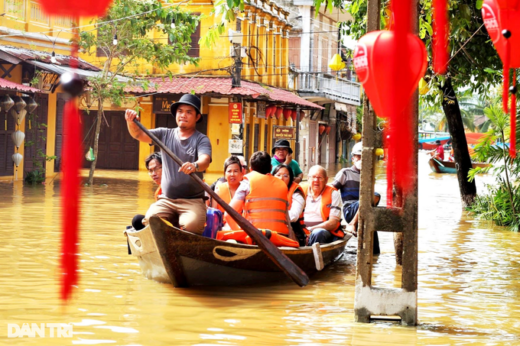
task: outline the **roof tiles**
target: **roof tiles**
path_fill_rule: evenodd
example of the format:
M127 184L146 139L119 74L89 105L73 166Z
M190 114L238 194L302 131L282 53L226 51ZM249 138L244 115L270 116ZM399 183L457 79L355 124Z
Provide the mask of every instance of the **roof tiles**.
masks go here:
M189 78L185 77L171 79L167 77L163 78L149 78L150 86L146 91L141 87L130 87L126 88L127 92L139 93L178 94L194 93L200 95L200 94L213 93L225 95L235 95L248 96L254 99L259 97L266 98L273 101L296 104L310 108L319 109L323 109L323 107L308 101L286 90L281 89L258 84L253 82L241 81L241 86L232 88L232 78L194 77Z

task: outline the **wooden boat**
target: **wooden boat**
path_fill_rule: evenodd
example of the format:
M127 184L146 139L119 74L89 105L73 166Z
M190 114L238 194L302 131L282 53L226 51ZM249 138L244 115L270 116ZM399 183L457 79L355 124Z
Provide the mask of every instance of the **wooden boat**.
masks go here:
M147 278L166 283L170 283L177 287L202 286L223 286L250 285L289 280L283 272L266 256L258 246L226 242L204 237L178 229L159 217L151 217L148 226L140 231L130 230L125 231L132 255L137 257L143 273ZM318 271L312 247L291 248L282 246L280 250L286 255L309 276ZM321 245L322 262L325 266L333 262L342 255L347 242L352 237L348 235L344 239L328 244Z
M457 171L457 165L455 162L447 161L443 161L432 158L429 161L429 165L432 171L436 173L456 173ZM478 167L482 167L482 168L490 166L489 165L489 163L485 163L473 162L472 163L473 168Z

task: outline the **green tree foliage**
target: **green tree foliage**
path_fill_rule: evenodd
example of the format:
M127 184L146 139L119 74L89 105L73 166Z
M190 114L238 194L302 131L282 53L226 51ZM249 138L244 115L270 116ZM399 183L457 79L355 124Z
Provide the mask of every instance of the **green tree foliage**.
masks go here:
M199 17L184 11L179 7L156 0L143 1L135 0L114 0L106 16L98 19L93 22L97 30L80 31L79 47L90 54L102 53L105 58L101 72L98 76L89 78L88 82L91 90L91 95L98 105L97 123L94 138L94 151L95 159L92 163L88 183L92 185L94 172L97 160L99 135L101 127L103 110L103 101L107 100L117 105L121 105L128 97L124 90L128 83L118 80L118 76L124 73L136 82L139 75L140 64L152 64L155 68L163 71L171 77L173 75L167 69L170 64L177 63L196 63L197 60L187 55L191 42L191 35L198 25ZM164 37L157 39L153 39L152 33L159 33ZM139 81L146 86L147 81Z
M497 102L483 109L488 119L490 124L485 136L480 143L476 145L474 158L478 161L485 162L489 162L491 166L484 168L475 168L469 171L469 178L473 180L476 174L491 171L496 178L496 184L493 186L488 186L488 193L477 197L474 204L469 209L469 210L485 219L493 220L497 225L504 226L508 226L515 231L519 231L520 227L519 215L520 207L520 185L511 183L520 179L520 158L511 159L508 149L504 144L508 140L508 136L510 129L509 116L503 113L501 102Z

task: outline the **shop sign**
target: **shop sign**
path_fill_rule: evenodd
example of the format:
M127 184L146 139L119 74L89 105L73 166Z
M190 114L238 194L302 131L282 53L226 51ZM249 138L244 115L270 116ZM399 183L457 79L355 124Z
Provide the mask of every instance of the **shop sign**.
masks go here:
M232 124L241 124L242 122L242 104L240 103L229 103L229 123Z
M166 96L156 96L154 97L153 108L153 113L158 114L171 114L170 108L172 104L180 99L181 95L168 95Z
M274 139L286 139L290 140L295 139L296 129L295 127L285 126L274 126L273 129L274 129L273 136Z
M266 102L264 101L261 101L257 102L257 113L256 113L258 118L260 118L265 119L266 115Z
M231 139L229 141L229 153L232 154L238 154L242 155L243 151L243 140Z

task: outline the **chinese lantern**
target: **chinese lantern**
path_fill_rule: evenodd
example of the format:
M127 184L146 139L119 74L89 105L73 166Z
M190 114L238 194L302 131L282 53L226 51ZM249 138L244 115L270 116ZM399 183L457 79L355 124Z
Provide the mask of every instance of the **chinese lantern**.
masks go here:
M419 82L419 93L422 95L424 95L428 93L430 89L428 83L423 79L425 78L421 78Z
M286 108L286 109L283 110L283 115L285 120L289 120L290 116L291 118L292 110Z
M14 104L14 102L10 97L9 95L4 95L0 100L0 108L5 111L5 131L7 131L7 113L11 108Z
M11 136L16 148L17 150L23 142L25 137L25 134L22 132L18 130L14 132L13 132Z
M18 167L21 162L23 158L23 157L20 153L16 153L12 155L12 159L16 167L15 178L16 181L17 179L17 171Z
M31 97L22 97L26 104L26 108L29 114L32 114L34 110L38 107L38 103Z
M510 68L520 68L520 1L491 0L485 0L482 9L482 15L486 28L495 47L502 61L504 69L502 99L504 112L509 114L509 109L508 104L509 100L509 96L508 92L511 91L511 95L510 124L511 128L510 143L510 157L516 157L516 87L515 74L513 74L513 85L510 89L510 82L509 78Z
M391 5L393 16L392 27L390 31L374 31L367 34L358 41L354 54L354 66L368 98L377 115L389 119L389 138L385 143L389 153L387 172L387 206L392 206L392 195L394 185L399 189L404 197L410 192L413 185L412 169L413 143L412 115L410 109L411 98L426 70L427 64L427 54L424 44L416 35L412 34L411 11L411 2L392 0Z
M357 133L353 135L352 138L353 140L358 141L361 139L361 134L359 133Z
M319 135L321 135L325 132L326 128L327 127L323 124L320 124L319 127Z
M342 59L340 55L341 54L335 54L331 59L328 66L329 66L330 69L334 71L339 71L345 68L345 64ZM336 77L337 79L337 74Z
M267 106L269 107L266 107L266 119L268 119L271 115L271 108L272 110L271 106Z
M295 110L294 109L291 113L291 117L293 121L296 121L297 119L297 111Z
M14 119L15 119L16 125L20 126L21 123L25 117L27 113L27 110L23 109L20 111L16 111L15 107L14 106L11 110L11 114Z
M329 125L327 125L325 131L326 134L329 135L331 130L331 126Z
M276 109L274 113L277 119L281 119L281 118L283 114L283 108L279 107L276 107Z

